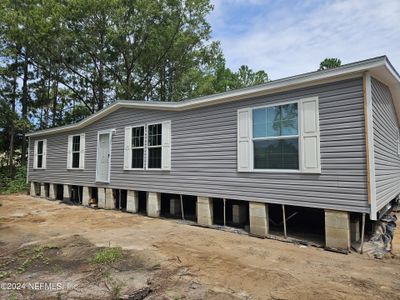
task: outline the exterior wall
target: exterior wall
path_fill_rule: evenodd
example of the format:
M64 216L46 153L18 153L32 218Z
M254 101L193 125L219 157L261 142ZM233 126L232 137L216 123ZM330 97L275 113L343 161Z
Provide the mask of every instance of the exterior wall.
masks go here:
M372 83L373 123L373 132L375 164L376 190L377 209L379 210L396 197L400 192L400 157L398 153L399 126L391 94L389 88L382 83L372 78Z
M364 117L362 78L359 78L266 96L179 112L136 109L120 109L88 126L84 130L47 136L47 170L32 170L32 158L30 162L29 181L35 181L107 187L107 185L95 183L96 162L97 130L116 128L112 143L110 187L151 192L178 193L197 196L277 203L300 206L362 212L369 212L367 192ZM237 110L241 108L289 101L314 96L319 96L321 160L322 174L276 173L237 173ZM143 171L123 170L124 126L135 125L165 120L172 120L172 167L170 171L149 170ZM76 134L86 132L86 153L84 170L67 170L67 140L69 134ZM31 157L33 157L33 147L30 147ZM32 146L34 138L30 140Z

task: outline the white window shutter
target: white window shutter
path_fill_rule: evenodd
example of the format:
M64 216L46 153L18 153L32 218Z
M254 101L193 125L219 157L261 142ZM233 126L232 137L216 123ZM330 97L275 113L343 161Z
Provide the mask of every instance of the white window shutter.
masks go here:
M237 152L237 156L238 172L247 172L251 171L252 167L251 139L251 134L252 118L251 111L250 107L245 109L238 110L238 124L237 133L238 137Z
M84 133L80 135L80 150L79 167L80 169L84 169L85 163L85 135Z
M144 169L148 169L148 162L147 158L148 156L148 125L144 125L144 154L143 158L144 162Z
M73 136L71 135L69 135L68 138L67 156L67 168L70 169L72 168L72 150Z
M46 139L44 140L43 141L43 148L42 163L42 168L45 169L46 169L47 155L47 139Z
M38 158L38 142L36 139L34 142L34 153L33 168L35 169L37 168Z
M131 168L131 159L132 153L131 149L132 143L132 128L130 127L125 127L125 131L124 148L124 169L127 170Z
M165 170L170 170L171 168L171 121L165 121L163 122L162 123L162 169Z
M311 98L301 99L301 139L302 169L301 171L305 173L321 173L320 152L320 143L319 120L319 104L318 97L313 97Z

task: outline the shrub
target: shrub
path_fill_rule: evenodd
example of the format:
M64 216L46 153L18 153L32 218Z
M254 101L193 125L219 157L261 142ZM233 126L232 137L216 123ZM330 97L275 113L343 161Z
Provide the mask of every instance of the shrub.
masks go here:
M15 176L12 178L9 173L5 169L1 169L0 172L0 193L7 194L15 193L24 192L27 190L26 176L26 166L23 165L16 168Z

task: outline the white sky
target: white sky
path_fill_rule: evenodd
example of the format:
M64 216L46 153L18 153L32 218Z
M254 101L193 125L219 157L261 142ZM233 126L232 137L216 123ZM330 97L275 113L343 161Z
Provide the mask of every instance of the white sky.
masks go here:
M211 0L215 7L209 19L213 29L213 38L221 41L221 45L227 62L227 66L235 70L244 63L254 70L264 69L269 75L271 80L316 70L323 59L327 57L336 57L341 59L343 64L386 54L396 69L400 72L400 0L329 0L325 1L307 0L300 1L256 0Z

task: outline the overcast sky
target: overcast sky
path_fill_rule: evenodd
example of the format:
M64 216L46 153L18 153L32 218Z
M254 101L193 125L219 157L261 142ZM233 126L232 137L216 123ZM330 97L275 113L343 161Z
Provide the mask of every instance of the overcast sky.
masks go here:
M211 0L215 7L209 19L213 29L213 38L220 41L227 62L227 66L235 70L241 65L246 64L254 70L264 69L272 80L288 76L315 70L319 67L320 61L327 57L336 57L341 59L343 64L382 55L387 55L394 66L400 73L400 0L349 0L345 1L337 0L305 0L301 1L253 0Z

